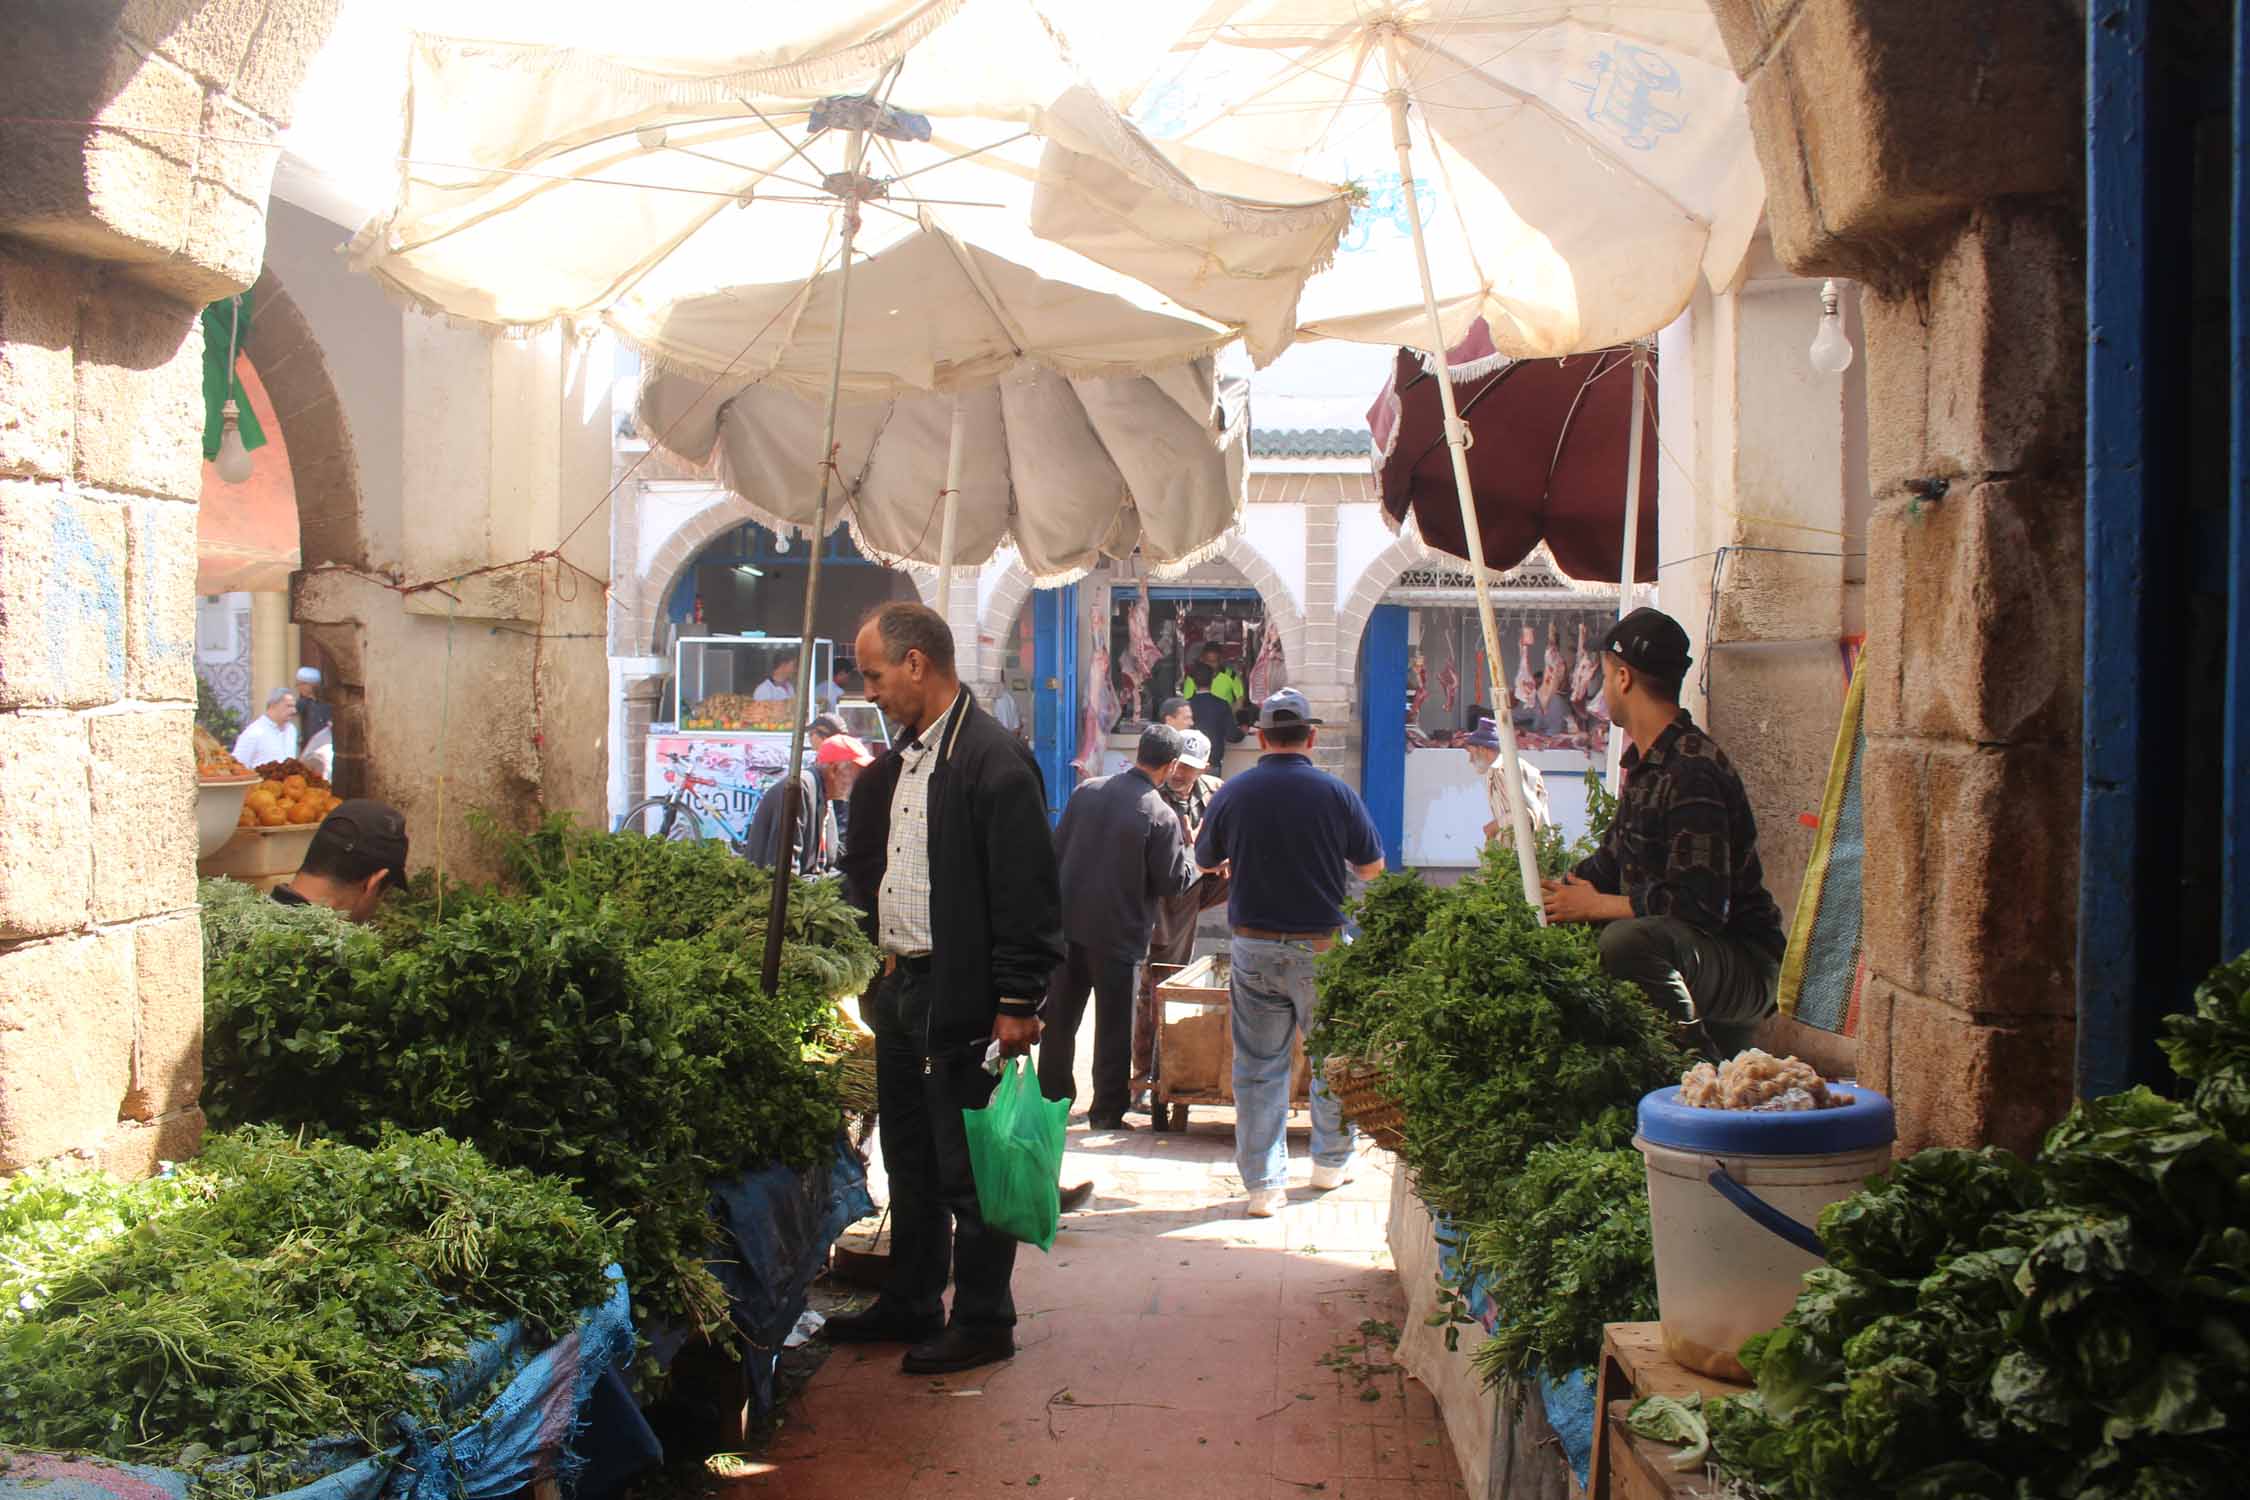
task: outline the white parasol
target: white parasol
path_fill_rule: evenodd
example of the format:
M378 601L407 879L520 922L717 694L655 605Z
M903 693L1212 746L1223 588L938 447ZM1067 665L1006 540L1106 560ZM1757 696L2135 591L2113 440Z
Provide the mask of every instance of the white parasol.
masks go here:
M1342 196L1294 183L1283 207L1202 192L1126 123L1072 63L1070 35L1096 35L1110 63L1148 54L1184 0L1158 0L1127 18L1083 0L866 0L789 17L764 7L753 31L737 16L695 53L660 56L426 37L412 40L398 203L353 240L354 263L424 308L494 327L605 323L670 370L757 386L745 410L778 406L819 400L819 439L782 456L775 493L811 492L809 530L826 533L839 465L840 401L955 388L1040 363L997 399L1040 400L1066 388L1085 412L1130 403L1119 378L1146 368L1159 387L1197 383L1176 373L1229 336L1070 247L1195 275L1214 287L1249 278L1290 297L1346 227ZM995 296L967 323L930 313L931 286L908 279L944 255L963 276L1077 308L1044 352L1024 347ZM802 755L821 553L810 558L791 761ZM951 402L949 500L965 487L965 440L978 405ZM789 877L778 870L765 957L766 984L776 983ZM1206 407L1193 446L1226 467ZM860 256L886 263L854 296ZM1237 267L1211 247L1253 242ZM781 841L794 823L794 780L788 780ZM1161 490L1134 497L1148 515L1166 498ZM628 29L678 7L617 19ZM958 527L950 513L940 526L941 549Z
M1133 109L1137 122L1211 189L1230 189L1227 163L1355 186L1363 200L1333 265L1307 282L1293 326L1307 335L1410 345L1433 355L1471 560L1483 557L1461 425L1444 353L1482 316L1502 356L1559 356L1643 339L1678 316L1700 281L1731 283L1755 229L1764 197L1742 93L1705 0L1220 0L1150 76ZM1472 566L1496 705L1506 705L1500 646L1485 570ZM1209 296L1190 282L1136 266L1144 280L1211 316L1227 317L1226 287ZM1526 896L1539 905L1538 875L1527 810L1515 799L1516 844ZM1513 726L1505 710L1497 715L1509 785L1521 780Z

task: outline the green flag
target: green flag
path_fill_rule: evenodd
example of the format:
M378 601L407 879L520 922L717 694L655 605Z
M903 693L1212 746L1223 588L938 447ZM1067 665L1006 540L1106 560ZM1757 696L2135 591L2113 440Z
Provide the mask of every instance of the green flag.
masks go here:
M229 348L239 352L241 336L246 335L251 322L251 293L246 290L241 295L211 304L202 313L205 336L203 383L205 410L202 449L204 459L213 461L218 455L223 429L223 406L231 397L239 406L239 432L245 449L257 449L267 441L242 384L229 365Z

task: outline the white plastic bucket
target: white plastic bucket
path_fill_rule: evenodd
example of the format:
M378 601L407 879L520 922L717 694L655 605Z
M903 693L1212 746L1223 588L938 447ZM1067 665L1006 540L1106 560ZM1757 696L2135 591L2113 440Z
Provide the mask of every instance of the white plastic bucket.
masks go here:
M1895 1128L1890 1103L1881 1095L1846 1084L1855 1103L1833 1110L1769 1113L1699 1109L1677 1104L1677 1088L1656 1091L1643 1099L1635 1144L1646 1160L1653 1246L1664 1346L1669 1357L1689 1369L1737 1382L1748 1378L1735 1353L1748 1337L1774 1329L1795 1303L1803 1275L1823 1262L1818 1254L1785 1236L1808 1240L1823 1208L1859 1190L1867 1178L1889 1168Z

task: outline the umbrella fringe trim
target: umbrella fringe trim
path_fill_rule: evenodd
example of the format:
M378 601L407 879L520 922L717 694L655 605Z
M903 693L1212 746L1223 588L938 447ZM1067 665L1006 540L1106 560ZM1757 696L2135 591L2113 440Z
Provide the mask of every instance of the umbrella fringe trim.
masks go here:
M1015 366L997 375L972 376L928 389L901 384L897 391L880 395L844 395L842 405L861 405L966 392L1021 380L1039 370L1072 380L1148 378L1213 357L1243 336L1237 327L1220 330L1190 350L1157 358L1095 365L1063 356L1023 353ZM713 389L723 383L735 383L735 393L763 384L808 400L825 399L825 394L801 391L763 375L743 375L739 372L715 374L710 367L660 349L605 317L602 324L623 344L635 352L647 366L682 379L707 381ZM457 326L491 328L468 320ZM565 317L550 322L568 322Z
M759 90L798 90L863 79L869 71L885 67L953 19L968 0L938 0L921 15L890 34L856 43L818 59L743 68L694 79L668 79L601 54L581 49L426 35L416 39L425 49L456 57L498 59L511 68L548 75L567 71L608 86L630 90L648 99L676 106L697 107L738 104L741 94Z
M1333 196L1303 204L1279 204L1221 194L1199 187L1123 115L1104 101L1093 128L1115 163L1140 182L1159 191L1179 205L1192 208L1232 230L1270 239L1317 229L1324 237L1305 279L1331 269L1349 225L1357 196L1351 188L1337 188ZM1042 136L1066 150L1073 148Z
M709 460L695 460L661 443L635 410L633 428L652 449L665 452L697 476L715 482L748 513L746 517L778 535L786 531L805 536L812 527L783 516L748 498L726 456L724 443L715 443ZM860 554L887 567L916 574L934 573L938 565L897 554L875 544L860 527L853 504L853 486L843 485L845 503L836 507L837 518L828 530L846 529ZM1033 572L1025 565L1034 589L1059 588L1082 580L1092 572L1092 564L1079 564L1047 572ZM1024 556L1023 546L1012 528L1006 529L982 558L958 561L955 566L980 569L1002 550L1012 550L1020 562ZM1168 566L1187 568L1221 551L1239 526L1232 525L1220 536Z

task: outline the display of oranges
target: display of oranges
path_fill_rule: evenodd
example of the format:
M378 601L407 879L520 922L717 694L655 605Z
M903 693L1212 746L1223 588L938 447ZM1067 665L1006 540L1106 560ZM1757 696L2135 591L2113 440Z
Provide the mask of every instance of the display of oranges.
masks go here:
M258 768L262 781L247 794L237 826L272 828L315 825L342 802L326 782L295 761L270 763Z

